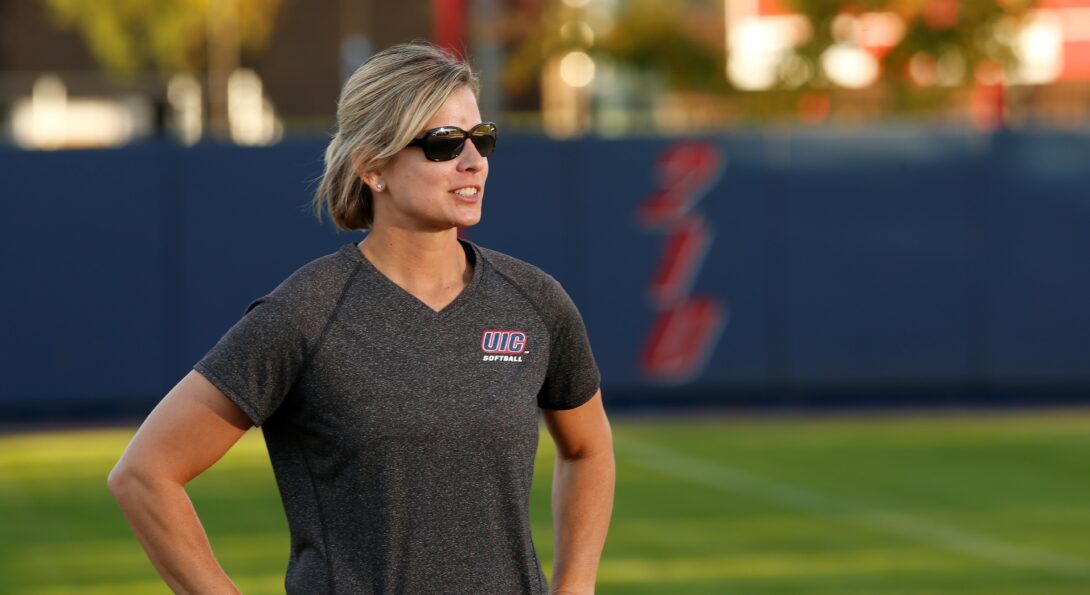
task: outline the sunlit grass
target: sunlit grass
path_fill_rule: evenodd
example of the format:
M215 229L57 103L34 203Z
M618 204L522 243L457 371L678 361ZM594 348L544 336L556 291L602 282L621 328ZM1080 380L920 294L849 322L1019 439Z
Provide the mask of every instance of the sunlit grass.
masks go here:
M1017 594L1054 595L1090 592L1090 412L867 419L647 421L615 420L619 481L614 519L599 576L599 593L892 594ZM132 434L132 429L0 435L0 593L167 593L106 489L105 478ZM288 552L287 526L259 431L250 432L218 465L192 483L189 490L223 566L245 593L281 593ZM543 565L549 573L552 545L547 495L553 456L550 440L542 438L535 478L532 526ZM664 452L679 469L648 458L647 453ZM927 527L922 532L890 526L889 519ZM1007 552L1029 552L1025 561L1009 557Z

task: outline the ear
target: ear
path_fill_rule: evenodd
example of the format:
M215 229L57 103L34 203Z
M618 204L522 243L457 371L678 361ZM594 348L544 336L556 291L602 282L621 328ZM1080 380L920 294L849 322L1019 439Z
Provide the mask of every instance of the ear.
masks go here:
M380 170L364 170L361 165L357 170L357 174L363 183L367 185L371 189L372 193L378 193L383 191L386 189L386 185Z

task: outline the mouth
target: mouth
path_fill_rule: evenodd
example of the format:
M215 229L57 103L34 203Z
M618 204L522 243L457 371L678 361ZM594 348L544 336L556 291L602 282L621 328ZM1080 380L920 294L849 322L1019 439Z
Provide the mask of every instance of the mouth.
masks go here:
M455 195L460 200L473 202L480 199L481 195L481 186L471 185L452 190L451 193Z

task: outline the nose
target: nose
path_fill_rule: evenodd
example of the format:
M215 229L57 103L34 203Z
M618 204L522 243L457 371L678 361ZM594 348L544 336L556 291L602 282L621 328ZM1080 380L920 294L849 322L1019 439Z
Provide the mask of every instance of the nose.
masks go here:
M458 157L458 170L474 172L479 171L484 168L487 162L485 157L481 156L474 143L467 138L463 149Z

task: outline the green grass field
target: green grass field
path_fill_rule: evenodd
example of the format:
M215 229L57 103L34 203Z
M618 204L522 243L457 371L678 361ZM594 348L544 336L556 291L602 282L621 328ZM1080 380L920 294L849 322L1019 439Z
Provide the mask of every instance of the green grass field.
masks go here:
M619 481L614 520L600 572L599 593L862 594L1090 594L1090 411L852 418L667 421L614 419ZM133 432L129 430L0 435L0 594L111 593L166 593L105 488L105 476ZM286 528L261 436L252 431L223 461L192 484L190 491L222 563L245 593L280 593L288 548ZM551 550L547 495L552 463L551 443L543 436L534 495L534 533L543 562L548 566Z

